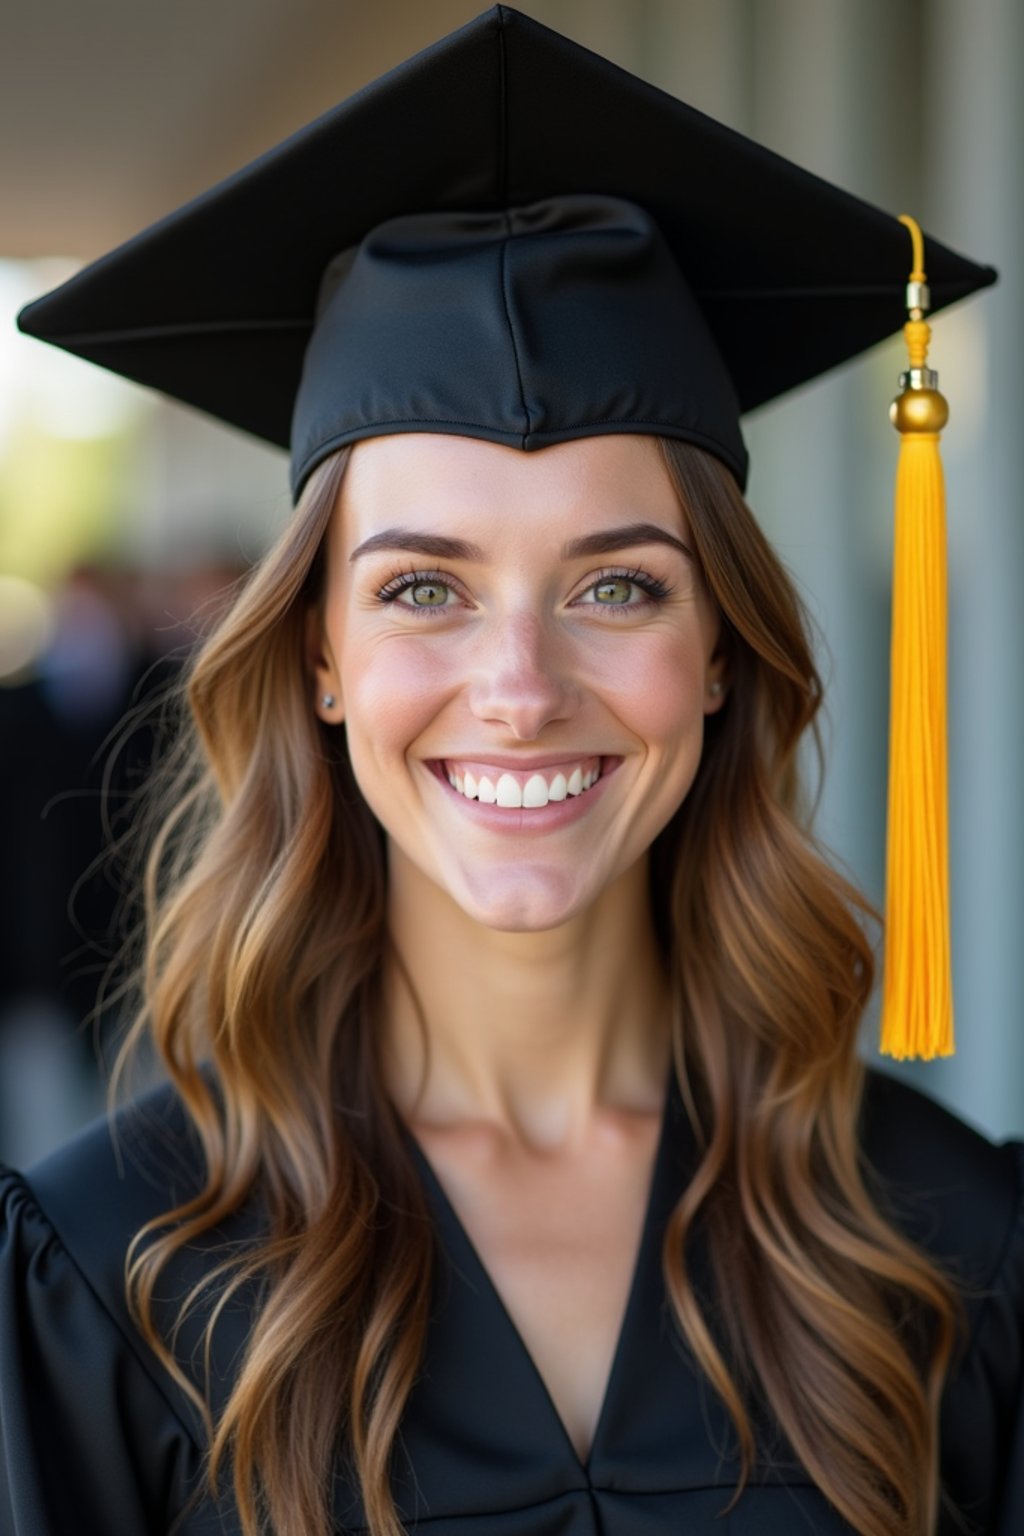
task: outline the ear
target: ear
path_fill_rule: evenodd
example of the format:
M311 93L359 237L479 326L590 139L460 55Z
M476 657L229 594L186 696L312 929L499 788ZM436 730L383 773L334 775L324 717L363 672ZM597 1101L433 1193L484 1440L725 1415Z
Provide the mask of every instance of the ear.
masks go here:
M710 715L718 712L723 706L728 696L729 680L729 659L725 649L719 648L714 653L707 667L704 686L704 714Z
M307 670L312 678L315 691L313 705L315 712L324 723L334 725L341 723L344 713L339 671L335 663L328 639L323 629L319 605L313 605L307 610L304 628L304 651ZM334 701L329 704L324 701L328 698Z

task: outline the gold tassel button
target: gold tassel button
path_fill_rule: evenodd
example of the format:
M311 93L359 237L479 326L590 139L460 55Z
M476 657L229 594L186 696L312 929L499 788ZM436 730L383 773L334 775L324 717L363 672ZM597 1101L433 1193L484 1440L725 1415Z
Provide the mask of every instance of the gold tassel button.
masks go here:
M938 434L948 422L949 410L947 401L937 389L908 389L891 403L889 410L890 420L900 433L927 433Z
M903 391L890 408L890 418L901 434L895 503L886 897L886 939L880 1051L896 1058L948 1056L954 1052L949 913L947 771L947 581L945 499L938 437L948 418L948 404L937 388L937 375L926 365L931 330L923 318L929 304L920 228L909 216L901 217L912 236L914 267L907 289L908 320L904 328L910 367L899 379Z

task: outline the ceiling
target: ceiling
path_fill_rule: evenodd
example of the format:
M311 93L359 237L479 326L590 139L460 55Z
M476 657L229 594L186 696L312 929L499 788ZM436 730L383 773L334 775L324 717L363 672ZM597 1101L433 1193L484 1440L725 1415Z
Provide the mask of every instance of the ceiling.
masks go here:
M50 254L89 260L230 173L377 75L486 8L484 0L231 0L21 0L4 6L0 52L0 258Z

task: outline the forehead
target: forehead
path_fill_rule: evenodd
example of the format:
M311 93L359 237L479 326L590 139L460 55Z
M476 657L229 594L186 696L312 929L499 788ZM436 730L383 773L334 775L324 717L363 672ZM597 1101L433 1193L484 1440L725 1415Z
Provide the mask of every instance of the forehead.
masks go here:
M660 518L669 529L684 527L683 512L655 439L641 434L615 433L574 439L538 450L526 451L480 439L445 434L407 433L364 439L353 446L342 484L331 537L346 551L383 526L396 522L427 531L450 532L486 545L487 526L528 530L533 537L557 523L560 538L569 523L576 530L640 518Z

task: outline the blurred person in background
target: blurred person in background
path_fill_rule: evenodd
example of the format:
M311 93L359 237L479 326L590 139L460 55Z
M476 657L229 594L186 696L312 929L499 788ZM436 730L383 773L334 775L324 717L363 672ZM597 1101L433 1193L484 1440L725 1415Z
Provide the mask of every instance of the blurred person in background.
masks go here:
M0 840L9 877L0 889L0 1154L13 1161L31 1161L102 1109L103 1065L118 1027L117 1014L98 1009L101 979L115 954L122 873L103 850L126 829L157 750L157 703L196 643L192 616L205 614L240 572L221 563L163 572L82 563L73 569L53 594L50 641L28 669L0 689Z

